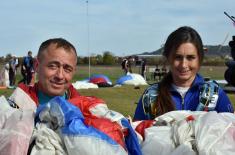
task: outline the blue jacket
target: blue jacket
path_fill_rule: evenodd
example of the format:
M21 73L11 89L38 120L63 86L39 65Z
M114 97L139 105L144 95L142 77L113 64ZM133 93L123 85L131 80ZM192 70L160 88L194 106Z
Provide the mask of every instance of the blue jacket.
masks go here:
M184 98L182 98L180 94L172 87L170 91L172 98L172 99L175 104L176 111L177 110L189 110L194 111L197 109L199 102L200 86L204 84L205 82L203 77L198 74L197 74L190 89L188 90ZM154 84L147 88L144 93L141 97L137 106L134 117L134 120L145 120L152 119L149 115L145 113L145 111L143 107L146 101L147 102L154 103L156 102L157 94L157 90L158 84ZM214 110L218 112L234 112L233 106L232 105L228 97L221 87L219 87L218 98L216 106ZM149 97L142 99L144 98L142 97L147 95Z

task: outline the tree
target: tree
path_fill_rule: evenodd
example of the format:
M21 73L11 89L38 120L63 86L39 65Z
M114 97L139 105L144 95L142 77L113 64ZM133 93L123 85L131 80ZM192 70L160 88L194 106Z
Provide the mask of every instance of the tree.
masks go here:
M97 65L98 64L99 65L103 64L103 56L99 54L96 56Z
M77 62L77 64L84 64L84 58L80 57L78 57Z
M115 64L115 59L114 55L110 52L109 51L105 51L103 54L103 64L106 65L111 65Z
M7 54L5 60L7 63L12 57L12 55L11 54Z

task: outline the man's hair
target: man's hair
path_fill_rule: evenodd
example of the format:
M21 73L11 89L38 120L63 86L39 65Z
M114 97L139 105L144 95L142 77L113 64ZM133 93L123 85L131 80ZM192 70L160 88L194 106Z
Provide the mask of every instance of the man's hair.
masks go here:
M28 51L28 55L33 53L32 52L32 51Z
M43 51L47 49L51 44L55 44L56 46L56 48L60 48L61 47L65 49L66 51L71 52L69 51L74 51L74 52L77 58L77 53L75 48L71 43L66 40L62 38L52 38L54 39L49 39L45 41L40 45L39 50L37 56L39 60L42 55Z

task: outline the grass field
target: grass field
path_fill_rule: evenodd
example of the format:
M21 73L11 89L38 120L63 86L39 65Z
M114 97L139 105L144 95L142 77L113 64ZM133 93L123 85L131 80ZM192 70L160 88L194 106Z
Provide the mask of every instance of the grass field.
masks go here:
M104 88L83 90L79 90L80 94L88 96L95 96L103 99L107 104L110 109L120 112L124 115L126 116L128 115L133 116L134 112L135 109L140 96L147 87L148 86L142 86L137 89L133 86L124 86L120 87L114 87ZM119 66L114 67L100 66L91 66L91 74L106 74L115 85L115 81L120 77L124 74ZM210 77L212 79L223 79L224 73L226 69L225 65L224 67L202 67L200 71L201 74L206 77ZM89 77L88 67L86 66L79 66L77 72L74 77L73 81L81 80L86 78ZM10 95L11 94L13 90L11 89L6 89L4 90L0 90L0 95L5 95L6 97ZM235 107L235 95L233 94L228 94L229 97L231 101L234 105ZM147 74L149 84L150 83L154 83L154 81L149 77L151 77L150 73ZM139 68L135 67L137 68L133 68L134 73L139 73ZM19 81L21 77L19 73L17 75L17 81Z

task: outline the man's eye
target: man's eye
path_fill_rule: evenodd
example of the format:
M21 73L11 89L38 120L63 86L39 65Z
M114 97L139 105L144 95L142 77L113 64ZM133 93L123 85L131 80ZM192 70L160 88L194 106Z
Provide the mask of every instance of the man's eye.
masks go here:
M73 68L69 67L64 67L65 72L67 73L71 73L73 70Z
M47 66L51 69L57 69L58 67L58 65L52 64L51 64Z

